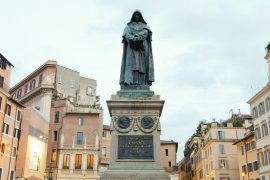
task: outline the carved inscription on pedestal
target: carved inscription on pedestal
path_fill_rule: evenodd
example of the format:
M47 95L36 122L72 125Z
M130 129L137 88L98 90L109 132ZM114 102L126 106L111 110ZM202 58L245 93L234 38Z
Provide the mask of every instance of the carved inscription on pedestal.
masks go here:
M153 150L153 136L151 135L119 135L118 138L118 159L120 160L129 159L134 160L138 159L143 160L152 160L154 159Z

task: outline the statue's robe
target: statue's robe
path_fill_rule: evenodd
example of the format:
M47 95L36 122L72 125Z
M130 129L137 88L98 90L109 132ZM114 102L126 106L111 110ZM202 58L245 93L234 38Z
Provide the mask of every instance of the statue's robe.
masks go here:
M120 80L120 85L151 85L154 80L154 68L152 51L151 40L152 33L149 27L145 24L141 22L133 22L128 24L124 30L123 37L123 52L121 69Z

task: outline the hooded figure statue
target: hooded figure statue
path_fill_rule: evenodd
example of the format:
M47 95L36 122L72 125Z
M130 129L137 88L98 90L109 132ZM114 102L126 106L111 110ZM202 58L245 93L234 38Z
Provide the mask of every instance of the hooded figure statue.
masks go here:
M142 15L140 11L136 10L133 14L131 20L127 25L124 30L122 44L123 42L123 53L121 69L120 82L121 87L131 85L140 85L145 86L143 85L151 86L154 81L154 68L152 51L151 40L152 32L144 20Z

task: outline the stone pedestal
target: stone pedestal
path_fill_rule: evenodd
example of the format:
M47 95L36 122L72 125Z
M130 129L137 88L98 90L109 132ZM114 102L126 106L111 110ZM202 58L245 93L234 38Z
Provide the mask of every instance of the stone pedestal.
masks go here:
M162 166L160 152L160 133L161 129L160 124L160 116L163 108L164 102L158 95L153 95L152 91L146 90L135 91L121 90L116 95L112 95L111 100L108 100L107 103L111 118L111 128L112 132L110 161L110 165L107 171L104 172L101 176L101 180L122 180L126 179L131 180L170 180L169 175L164 170Z

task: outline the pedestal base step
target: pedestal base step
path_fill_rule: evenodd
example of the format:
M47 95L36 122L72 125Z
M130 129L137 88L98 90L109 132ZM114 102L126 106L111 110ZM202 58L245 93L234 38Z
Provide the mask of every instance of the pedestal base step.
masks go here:
M167 173L163 170L143 170L137 171L139 170L107 170L101 174L101 180L170 180L168 173Z

